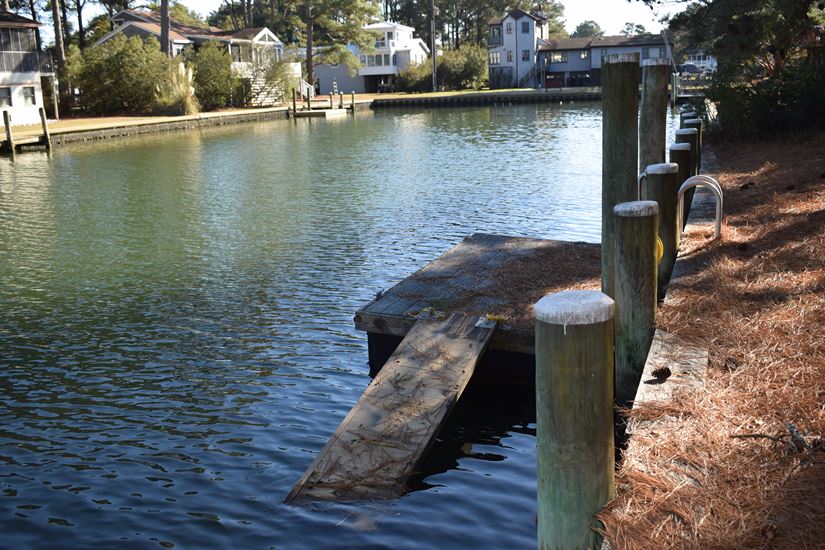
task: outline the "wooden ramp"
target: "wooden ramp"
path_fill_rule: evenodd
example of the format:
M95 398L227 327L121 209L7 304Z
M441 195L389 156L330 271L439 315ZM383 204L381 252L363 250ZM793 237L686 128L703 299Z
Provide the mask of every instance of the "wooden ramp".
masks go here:
M395 498L405 493L407 480L415 471L416 465L429 447L472 376L475 367L494 331L495 324L480 318L454 314L443 320L418 320L413 327L346 417L313 463L295 485L285 501L313 499L334 501Z

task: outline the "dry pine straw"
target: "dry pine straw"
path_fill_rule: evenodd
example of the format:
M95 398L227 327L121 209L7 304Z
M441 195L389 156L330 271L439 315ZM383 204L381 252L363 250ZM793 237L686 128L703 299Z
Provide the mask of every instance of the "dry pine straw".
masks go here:
M606 535L614 549L661 548L825 548L825 446L821 440L825 431L825 132L776 142L717 146L716 153L723 167L719 178L725 190L726 222L722 241L710 242L708 234L688 235L686 258L697 272L674 283L657 322L660 328L710 348L710 363L705 392L678 396L668 406L647 406L633 412L636 422L650 421L633 439L617 477L617 497L602 514ZM787 424L801 433L794 446Z

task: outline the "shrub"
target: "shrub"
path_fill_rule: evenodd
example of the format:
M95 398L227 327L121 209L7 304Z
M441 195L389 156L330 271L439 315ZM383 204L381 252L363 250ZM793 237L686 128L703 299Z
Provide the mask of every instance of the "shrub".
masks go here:
M486 86L488 78L487 53L486 49L476 45L466 45L459 49L447 51L439 61L437 69L438 78L441 88L451 90L477 89Z
M444 55L438 58L436 71L438 87L442 90L455 90L476 89L486 86L488 79L487 50L479 46L473 45L466 45L459 49L447 51ZM396 77L396 87L399 91L416 92L432 91L432 71L430 62L426 62L414 65L403 71Z
M787 65L781 70L766 78L756 81L728 78L721 74L714 77L707 94L708 99L716 104L718 128L724 137L734 138L746 135L772 134L783 131L825 127L825 106L821 99L825 83L825 73L817 71L808 63L800 62Z
M187 115L196 114L199 110L199 105L195 95L195 90L193 86L193 72L191 68L187 70L182 62L178 64L177 70L172 72L168 80L157 85L157 111L162 114L173 115Z
M121 34L102 44L86 50L78 76L78 84L82 94L81 98L84 106L91 111L99 114L118 113L148 113L157 110L157 85L165 86L171 77L171 68L169 59L161 51L157 40L150 38L144 41L136 37L127 38Z
M192 54L190 59L193 70L193 74L195 93L200 104L205 110L212 110L229 105L237 84L233 75L231 66L232 62L231 58L225 47L218 43L214 42L205 44Z

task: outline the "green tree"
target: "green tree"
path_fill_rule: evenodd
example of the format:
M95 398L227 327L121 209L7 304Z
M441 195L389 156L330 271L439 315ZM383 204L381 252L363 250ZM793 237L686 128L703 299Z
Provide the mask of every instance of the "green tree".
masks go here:
M646 33L647 31L643 25L630 22L626 22L624 26L620 33L621 35L628 36L632 36Z
M200 16L197 12L188 8L177 0L171 0L168 7L169 11L169 17L178 23L185 25L196 27L204 27L207 23ZM151 2L148 6L153 12L161 13L161 6L159 2Z
M579 24L571 35L571 37L577 38L594 37L599 37L604 36L604 32L596 22L591 20L586 20Z
M160 51L159 42L152 37L144 41L136 37L128 38L120 34L100 45L86 50L84 54L78 85L81 90L81 103L94 114L152 113L157 108L158 88L167 84L171 76L170 60Z
M231 66L232 60L225 47L216 42L211 42L200 47L191 55L190 60L193 70L195 94L203 110L211 110L229 105L234 90L236 85Z

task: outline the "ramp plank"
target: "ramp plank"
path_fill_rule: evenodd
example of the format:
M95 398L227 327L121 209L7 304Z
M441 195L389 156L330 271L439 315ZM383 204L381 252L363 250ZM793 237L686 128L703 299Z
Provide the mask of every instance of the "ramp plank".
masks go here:
M405 483L432 442L472 376L475 366L486 348L495 326L491 323L476 327L478 318L455 314L443 320L418 320L377 376L372 381L316 459L287 496L286 502L309 499L334 500L388 499L402 495L406 489Z

